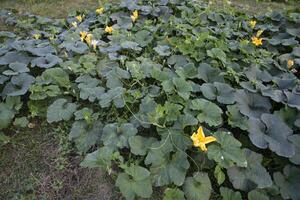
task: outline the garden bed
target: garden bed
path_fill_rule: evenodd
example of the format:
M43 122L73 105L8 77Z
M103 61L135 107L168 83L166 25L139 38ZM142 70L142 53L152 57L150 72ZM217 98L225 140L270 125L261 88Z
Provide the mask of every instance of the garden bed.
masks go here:
M300 48L299 42L300 34L300 14L292 11L286 13L272 12L254 16L239 12L226 5L220 10L204 3L171 0L135 4L132 0L117 4L105 4L90 12L81 10L70 14L66 19L52 19L31 14L15 14L10 11L0 11L0 18L12 32L0 31L1 46L0 51L0 89L2 98L0 116L1 139L10 145L10 138L17 137L10 133L39 128L37 121L48 122L42 127L52 127L50 132L58 132L59 146L68 149L54 154L53 159L59 155L70 164L63 165L63 171L49 169L55 175L45 178L44 167L36 169L46 183L38 183L39 189L45 188L44 192L30 188L38 198L49 189L51 196L45 198L67 198L68 193L72 196L76 189L59 187L86 175L78 165L79 159L82 167L100 169L111 175L119 191L126 199L145 198L159 199L152 191L162 191L164 199L266 199L270 198L299 199L298 190L300 186L299 152L300 104L299 80ZM12 154L3 153L3 159L18 154L14 149L6 144L4 148L12 149ZM48 159L53 154L50 145ZM25 139L35 138L31 133ZM12 174L9 168L4 174ZM112 198L108 189L108 196L103 198ZM91 183L87 179L85 188ZM109 183L104 187L113 187ZM21 154L22 159L28 157Z

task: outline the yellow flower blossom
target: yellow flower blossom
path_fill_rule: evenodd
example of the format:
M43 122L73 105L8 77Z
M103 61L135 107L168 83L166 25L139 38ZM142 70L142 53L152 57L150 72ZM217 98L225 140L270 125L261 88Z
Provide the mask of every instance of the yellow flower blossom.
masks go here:
M33 38L37 40L41 38L41 34L35 34L34 33Z
M131 16L132 21L135 22L138 18L139 15L137 10L135 10Z
M91 42L91 46L92 46L94 50L96 50L98 42L97 40L92 40Z
M262 34L264 31L265 30L260 30L256 33L256 37L259 38Z
M294 64L294 60L290 59L287 61L288 70L289 69L291 69L292 68Z
M250 38L252 39L252 43L256 46L258 46L262 45L262 38L254 37Z
M75 21L71 23L74 28L77 28L78 25L76 21Z
M251 20L249 23L251 28L253 29L255 26L257 22L255 20Z
M82 31L81 33L80 31L80 35L81 41L85 41L84 40L88 34L86 31Z
M87 34L87 36L85 38L86 43L89 45L91 45L92 38L92 34Z
M84 17L84 15L79 15L75 17L79 22L82 22Z
M96 14L100 15L101 14L104 12L104 8L102 7L100 7L96 9Z
M113 30L113 27L111 26L106 26L105 31L107 33L112 34Z
M193 142L193 146L198 147L203 151L205 152L207 151L206 144L208 144L212 142L216 141L216 138L212 136L209 136L205 137L205 134L204 134L202 126L200 126L197 131L197 133L193 133L193 136L192 134L191 138Z

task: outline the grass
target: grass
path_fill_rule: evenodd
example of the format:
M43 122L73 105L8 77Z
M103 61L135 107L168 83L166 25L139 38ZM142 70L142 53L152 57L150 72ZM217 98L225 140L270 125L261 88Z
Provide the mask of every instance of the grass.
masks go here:
M99 4L100 3L96 0L0 0L1 8L10 9L12 9L18 12L18 13L22 13L27 12L50 17L57 18L61 18L66 17L66 15L70 12L72 12L78 10L86 10L95 9Z
M119 0L0 0L1 8L12 9L20 13L28 12L40 15L45 16L56 18L61 18L66 17L68 13L76 11L91 10L95 10L97 7L105 2L116 2ZM277 10L281 11L293 9L298 8L299 10L300 6L296 1L280 2L257 1L255 0L230 0L231 4L239 10L245 11L245 12L253 14L259 13L263 13L269 10ZM226 4L227 0L198 0L201 1L210 1L216 4L221 5Z
M79 167L79 163L82 158L76 154L72 144L68 140L66 128L60 127L53 129L43 125L33 129L11 130L6 134L13 133L12 139L10 143L0 147L0 199L21 199L25 200L44 199L79 199L77 200L85 199L90 200L102 198L103 199L115 199L119 197L118 193L112 192L115 190L112 179L109 176L97 169L92 170Z
M300 7L299 3L295 2L297 1L279 2L261 1L259 2L255 0L233 0L232 3L233 6L237 9L247 13L253 14L257 14L264 13L267 11L275 10L278 11L284 11L296 9L299 9Z

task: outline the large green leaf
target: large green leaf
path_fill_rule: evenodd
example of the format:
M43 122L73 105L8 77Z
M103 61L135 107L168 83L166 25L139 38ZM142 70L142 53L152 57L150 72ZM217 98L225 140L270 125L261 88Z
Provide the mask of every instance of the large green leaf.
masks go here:
M84 153L88 151L91 147L99 142L102 132L103 124L99 121L97 121L90 125L85 121L83 120L78 120L80 121L75 121L72 125L69 135L69 139L75 141L76 146L80 153Z
M194 99L196 100L192 100L191 103L190 107L191 109L199 111L199 115L198 113L197 118L198 119L200 123L204 123L204 122L211 126L218 126L222 124L222 109L215 104L211 102L204 99Z
M163 45L159 45L153 49L161 56L167 56L171 54L170 49L170 47L165 45L161 46Z
M260 95L256 93L251 93L244 90L240 90L238 91L237 91L235 96L238 108L243 115L250 117L258 118L264 113L269 113L270 108L271 110L271 105L269 99Z
M251 200L259 200L257 199L262 200L269 200L269 198L263 191L257 190L253 190L249 192L248 195L248 199Z
M124 42L123 42L120 44L122 48L131 50L140 51L143 49L140 47L139 48L139 44L135 42L131 41L126 41Z
M187 177L183 187L184 189L185 194L188 200L209 200L211 195L211 191L212 189L210 180L208 176L208 174L200 172L196 172L198 173L194 173L193 177Z
M132 124L128 123L124 123L120 125L117 124L117 123L113 123L111 124L107 124L103 129L103 134L101 140L102 140L104 145L109 146L114 149L120 148L129 147L129 139L131 136L135 136L138 131L137 130Z
M0 130L8 127L12 121L15 115L16 114L17 114L19 109L21 108L22 104L20 100L20 97L8 97L5 102L1 102L0 105Z
M184 130L179 128L175 126L172 127L167 129L163 128L157 128L157 132L162 136L161 139L166 140L171 143L175 148L180 150L183 151L187 150L190 146L191 148L192 143L190 138L189 135L184 134Z
M192 91L192 87L190 83L184 79L182 78L173 78L173 83L176 88L176 90L181 97L187 100L190 96L190 92Z
M248 122L247 117L243 116L240 112L238 107L235 105L230 105L226 107L228 108L227 109L226 113L228 117L228 124L235 128L236 127L237 127L243 130L247 130L248 128Z
M132 165L126 169L124 173L119 173L116 181L116 185L127 200L134 200L136 196L138 196L144 198L148 198L151 196L152 192L152 186L150 177L150 173L147 169L140 166L134 165Z
M7 83L2 92L2 96L19 96L23 95L28 91L29 87L33 84L35 80L34 77L26 73L22 73L18 75L12 77L10 82Z
M117 87L113 89L112 89L101 95L100 95L99 99L99 103L102 108L105 108L110 106L112 101L114 104L117 108L121 108L124 107L125 102L123 100L123 96L125 89L121 87Z
M234 89L227 84L223 83L214 82L213 84L209 83L202 84L201 87L201 91L206 98L210 100L216 100L220 103L225 104L232 104L235 102L234 95Z
M20 127L24 128L27 127L27 126L29 122L27 118L28 117L22 117L18 118L15 118L14 123L13 121L14 126Z
M135 39L138 44L142 47L145 47L146 46L152 41L153 37L151 33L151 32L144 30L140 30L142 31L138 31L135 35Z
M225 52L218 48L212 48L211 50L207 50L207 55L210 57L215 58L223 62L224 63L226 63L226 56Z
M279 172L275 172L273 176L275 182L278 187L279 185L281 196L285 199L291 199L295 200L300 198L300 192L299 194L300 188L300 181L299 183L300 177L300 169L296 167L289 165L288 165L284 167L283 172L284 173Z
M239 189L245 191L249 191L256 188L266 188L271 186L272 184L272 180L268 172L267 171L261 164L263 157L263 156L252 151L248 149L245 149L245 154L247 159L247 163L250 163L245 167L238 167L234 166L227 169L227 172L230 180L234 187L234 188Z
M103 88L99 86L100 82L98 79L90 77L89 75L84 75L77 78L76 81L78 84L79 82L78 87L80 90L80 98L84 100L88 100L87 99L91 102L93 102L97 99L100 99L100 97L104 92L104 88Z
M220 70L216 68L211 67L209 64L205 63L201 63L198 68L198 78L203 80L203 81L211 83L216 82L224 82L224 78L223 77L220 73Z
M277 154L281 156L287 157L291 157L295 155L295 148L293 144L288 140L288 136L292 135L293 131L282 121L282 119L275 115L271 114L261 114L261 120L253 118L250 118L248 123L249 127L249 137L253 144L258 147L264 149L268 147Z
M287 106L285 106L279 110L274 112L274 114L280 117L290 128L294 129L298 127L296 121L298 120L296 119L300 119L300 111L294 108L291 108Z
M31 65L34 67L37 66L41 68L50 68L56 65L57 65L62 62L62 59L61 59L57 56L50 54L48 54L44 57L39 57L31 61Z
M167 188L164 192L164 196L163 200L185 200L184 194L180 189L176 188Z
M224 172L223 172L221 167L218 165L217 164L214 171L214 175L219 185L220 185L224 182L226 177L225 176Z
M171 156L170 157L169 153L164 153L162 150L158 149L153 149L158 147L154 146L153 146L147 156L145 160L145 164L151 164L151 168L150 169L151 173L154 178L156 187L157 186L162 186L167 185L171 183L173 183L176 185L181 186L184 182L188 167L190 166L186 156L187 155L182 152L178 151Z
M242 197L240 192L236 191L230 189L225 187L221 187L220 190L221 195L223 199L224 200L242 200Z
M113 160L113 156L114 152L112 147L111 149L109 146L104 146L93 152L86 155L84 159L80 164L80 166L84 167L95 168L100 167L98 168L106 169L111 166L111 161Z
M150 150L151 144L156 141L156 139L152 137L144 137L137 135L129 138L128 143L129 141L130 150L133 154L137 155L141 155L143 156L147 154L148 150Z
M236 139L233 136L230 132L217 132L212 135L217 138L216 142L215 142L208 146L208 150L207 154L209 159L212 159L216 161L221 167L226 168L233 167L231 166L247 167L248 164L246 158L242 149L241 148L241 143Z
M70 120L77 108L77 105L74 103L68 103L68 100L66 99L60 98L55 101L48 107L47 114L47 119L48 123L58 122L63 120L68 121L66 120Z
M42 77L44 80L44 81L58 85L62 87L68 88L70 85L69 74L64 70L60 68L50 68L52 69L48 69L43 72Z
M294 145L295 149L295 154L290 158L288 159L293 163L299 165L300 165L300 134L294 134L290 136L289 135L288 140Z

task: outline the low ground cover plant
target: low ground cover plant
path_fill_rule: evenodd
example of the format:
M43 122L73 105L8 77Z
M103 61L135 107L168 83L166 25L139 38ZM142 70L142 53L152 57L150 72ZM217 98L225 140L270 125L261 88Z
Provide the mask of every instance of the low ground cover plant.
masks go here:
M16 27L14 32L0 31L0 89L1 93L0 118L1 141L8 137L3 133L11 126L31 127L30 118L39 117L51 124L70 123L69 139L73 141L79 153L85 156L81 165L86 167L103 169L116 178L116 185L126 199L131 200L139 197L150 198L155 188L163 190L164 200L173 199L203 200L212 198L233 199L300 199L300 133L300 93L298 68L300 64L300 13L290 13L285 15L275 12L253 17L242 13L216 11L209 6L191 1L163 0L159 1L124 1L119 4L106 4L89 13L74 13L64 20L56 20L29 14L17 17L9 11L0 11L0 17L9 25Z

